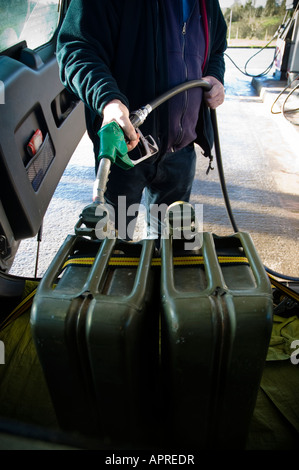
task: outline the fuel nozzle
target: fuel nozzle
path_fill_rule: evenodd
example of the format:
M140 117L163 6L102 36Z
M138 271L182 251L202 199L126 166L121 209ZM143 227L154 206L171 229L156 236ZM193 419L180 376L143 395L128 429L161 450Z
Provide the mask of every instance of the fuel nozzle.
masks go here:
M114 120L100 128L98 135L100 139L100 143L99 164L96 179L93 188L93 202L84 208L80 216L80 222L90 229L95 227L101 218L108 216L105 204L105 196L111 165L114 163L123 169L128 170L145 159L148 158L158 151L156 143L150 137L144 138L141 132L136 128L139 135L142 151L141 156L138 160L132 161L128 155L127 145L123 131ZM102 206L102 210L99 209L99 205ZM140 123L141 116L137 122ZM133 117L134 122L137 120Z
M93 201L90 205L85 206L80 215L80 219L81 225L83 224L89 229L95 229L96 225L100 219L107 218L109 214L107 209L105 205L105 200L104 195L105 193L111 166L111 160L108 158L101 158L98 168L96 179L93 186ZM99 206L102 206L100 211Z
M98 168L96 179L93 186L93 202L97 204L106 202L105 201L104 194L105 194L111 166L111 160L108 158L104 157L100 160Z
M111 160L107 158L102 158L100 161L97 173L96 179L93 186L93 202L85 207L80 215L82 218L85 225L90 228L95 226L99 219L99 217L96 213L96 210L100 204L104 207L105 203L104 193L105 193L111 166Z
M100 140L99 164L96 179L93 188L93 202L83 209L78 222L75 228L76 233L84 233L89 235L93 233L97 224L102 220L109 221L109 212L106 206L104 196L106 191L111 165L115 163L124 169L128 169L134 166L128 155L127 146L123 132L116 122L114 121L100 128L98 133ZM87 228L82 228L84 226Z

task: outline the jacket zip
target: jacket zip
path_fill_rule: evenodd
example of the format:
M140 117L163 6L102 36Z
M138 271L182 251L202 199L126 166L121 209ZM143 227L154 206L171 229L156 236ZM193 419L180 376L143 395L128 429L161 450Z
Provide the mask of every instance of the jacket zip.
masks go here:
M184 101L181 115L179 125L179 132L173 147L173 151L175 151L175 147L179 145L182 140L183 134L183 126L182 124L183 120L187 107L188 94L187 91L184 91ZM186 20L183 24L182 31L183 44L182 45L182 58L185 68L185 81L189 80L188 79L188 71L186 62L185 57L185 48L186 36L187 24Z
M187 29L187 24L193 13L193 11L195 7L195 1L193 4L192 10L190 11L189 18L183 23L182 30L183 43L182 48L182 59L184 63L185 67L185 80L187 83L188 79L188 71L187 64L185 58L186 35ZM179 133L172 149L173 149L174 152L174 147L179 145L181 143L183 136L183 124L182 124L184 116L186 112L188 101L188 92L184 90L184 102L180 119L179 126Z
M206 49L203 66L203 73L205 71L209 57L210 53L210 46L209 33L211 25L211 20L207 14L207 8L205 0L199 0L202 11L202 15L205 34L206 45ZM156 0L156 7L157 19L158 19L160 12L159 0ZM156 52L158 45L158 20L157 20L156 31ZM184 22L182 30L182 34L185 35L186 33L187 22ZM156 66L158 70L158 59L156 53ZM182 132L182 118L181 120L180 126L181 128L181 134ZM170 150L174 152L174 146ZM179 145L177 141L175 145ZM205 138L207 138L204 131ZM193 11L191 11L190 16ZM181 142L182 135L180 139ZM184 41L185 43L185 38Z

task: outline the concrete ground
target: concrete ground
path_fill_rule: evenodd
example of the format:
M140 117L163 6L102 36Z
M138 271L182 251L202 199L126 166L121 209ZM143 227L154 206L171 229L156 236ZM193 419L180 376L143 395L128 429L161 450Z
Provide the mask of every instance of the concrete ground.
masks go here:
M264 264L275 271L292 276L299 277L299 252L298 248L299 222L299 127L291 123L281 114L271 114L271 107L275 98L286 83L272 80L272 76L260 78L245 77L228 62L225 82L226 94L226 102L217 109L217 116L223 164L229 197L236 222L240 230L249 232ZM82 209L91 202L94 173L92 147L86 134L72 157L52 200L45 218L43 232L43 240L40 247L38 276L42 276L68 233L74 233L74 226ZM227 215L219 182L217 167L206 176L206 171L208 163L198 150L197 172L193 187L191 203L203 205L203 229L221 235L231 234L233 231ZM37 244L35 238L22 242L11 270L12 274L32 276L34 272Z

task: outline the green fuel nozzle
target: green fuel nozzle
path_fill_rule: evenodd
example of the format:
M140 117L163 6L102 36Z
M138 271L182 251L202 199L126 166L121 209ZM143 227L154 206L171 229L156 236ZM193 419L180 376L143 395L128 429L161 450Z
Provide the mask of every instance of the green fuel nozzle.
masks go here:
M95 232L96 226L100 219L105 220L109 218L109 211L106 205L104 196L109 176L111 165L114 163L125 170L132 168L134 164L129 157L126 143L124 133L116 122L112 122L102 126L98 132L100 140L100 149L98 158L99 164L96 179L93 188L93 202L84 208L76 225L75 230L76 234L87 234L91 236L95 236ZM107 225L103 229L103 233L107 229ZM85 228L80 227L84 224Z
M127 145L123 131L115 121L113 121L101 127L98 133L100 140L100 149L98 158L99 162L99 166L95 183L94 182L93 202L104 203L104 194L108 180L111 164L115 164L125 170L129 170L139 163L153 155L158 151L158 146L152 138L151 136L144 137L139 129L136 127L136 131L139 135L139 148L141 156L142 157L137 160L132 161L128 155Z
M128 169L133 167L134 165L128 155L127 145L125 139L124 133L117 123L113 121L100 128L98 135L100 139L100 150L98 158L99 160L102 158L108 158L111 162L116 164L124 169Z
M124 133L116 122L113 121L101 127L98 133L100 140L100 149L98 158L99 162L99 165L96 178L93 189L93 201L97 204L105 202L104 195L106 188L110 171L111 164L116 164L123 169L127 170L133 167L134 165L128 155L127 145L125 139Z

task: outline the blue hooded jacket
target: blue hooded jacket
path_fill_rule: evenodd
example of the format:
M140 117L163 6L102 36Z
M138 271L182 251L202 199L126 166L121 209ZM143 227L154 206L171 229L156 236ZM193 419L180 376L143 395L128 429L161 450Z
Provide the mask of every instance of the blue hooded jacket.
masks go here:
M166 34L164 4L163 0L72 0L58 36L57 55L61 79L66 88L82 100L86 104L87 130L93 141L96 153L99 145L97 131L101 124L102 108L113 99L120 99L131 112L148 103L169 89ZM203 69L203 75L212 75L223 83L225 67L224 62L224 52L226 48L226 24L221 11L218 0L199 0L200 4L206 45ZM141 127L144 135L151 134L158 144L161 154L167 150L168 142L168 122L169 118L167 102L151 113ZM200 145L206 156L210 156L213 143L213 134L208 110L203 102L198 116L195 141Z
M206 48L203 24L200 12L200 6L198 0L164 0L164 6L167 17L166 32L167 30L167 48L169 88L191 80L197 80L202 78L202 72ZM196 139L196 126L202 99L202 88L198 87L187 91L182 92L170 100L168 104L170 118L168 124L168 151L175 151L185 147Z

